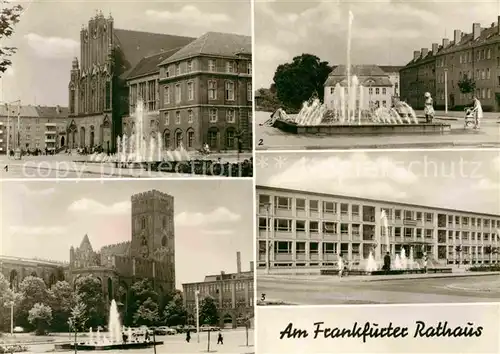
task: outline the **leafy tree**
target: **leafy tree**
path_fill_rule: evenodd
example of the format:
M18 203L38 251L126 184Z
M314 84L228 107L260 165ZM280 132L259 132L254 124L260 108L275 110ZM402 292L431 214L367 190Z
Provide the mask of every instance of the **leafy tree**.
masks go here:
M476 84L473 78L470 78L466 75L464 75L463 78L458 81L458 86L461 92L461 93L465 94L472 93L474 92L476 88Z
M68 320L68 324L70 328L74 333L74 343L77 344L77 337L78 331L84 331L85 329L88 318L87 315L87 309L85 303L77 299L71 310L70 316Z
M21 283L19 287L19 291L22 297L16 316L17 324L23 327L29 328L33 328L33 327L28 319L29 312L37 303L42 304L48 304L49 297L47 289L45 283L41 278L33 276L27 276Z
M53 321L52 322L52 329L56 331L63 331L67 330L67 323L73 306L75 302L75 295L71 286L68 282L64 281L59 281L53 285L49 291L49 303L52 310Z
M36 329L36 335L44 335L47 331L49 327L52 320L52 309L48 306L40 303L36 303L30 311L29 310L28 320Z
M102 288L101 280L91 275L77 278L76 285L76 301L86 304L86 316L88 325L92 327L96 327L104 324L107 316L105 309L106 309Z
M294 57L292 62L279 65L274 76L274 82L278 99L285 107L299 110L303 103L308 100L316 93L322 101L324 97L324 84L331 70L327 62L322 61L316 56L309 54L302 54L302 55Z
M18 307L22 299L21 294L15 292L10 288L10 284L0 272L0 332L3 328L4 331L10 331L10 324L11 308L10 303L14 302L14 308Z
M165 324L168 326L185 325L187 322L187 318L188 314L183 304L182 292L177 291L172 298L165 307L163 315L165 319Z
M8 6L8 1L4 1L2 5L3 5L0 11L0 40L4 40L11 37L14 32L14 27L19 21L23 9L21 5ZM16 47L10 47L0 46L0 78L12 64L10 57L16 53L17 49Z
M134 316L134 321L135 325L139 326L141 325L152 326L157 324L159 320L159 312L158 303L153 300L152 298L148 297L138 308L135 312L133 316Z
M219 316L217 307L215 301L212 297L208 296L202 300L200 307L200 319L199 319L201 324L213 325L217 324L219 320Z
M143 279L134 283L130 289L130 297L129 306L127 310L127 317L126 322L130 324L133 323L137 324L136 318L144 318L146 319L151 318L147 315L148 311L154 311L155 308L157 312L156 315L159 316L159 309L158 302L159 298L158 294L154 289L151 282L147 279ZM141 309L140 317L136 317L135 313ZM150 303L154 303L157 305L155 307ZM147 304L147 306L144 306L148 300L150 300Z

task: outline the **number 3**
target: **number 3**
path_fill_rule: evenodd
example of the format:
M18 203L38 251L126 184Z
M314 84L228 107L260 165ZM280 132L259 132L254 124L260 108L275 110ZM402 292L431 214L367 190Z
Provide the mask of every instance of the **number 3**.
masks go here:
M266 294L262 293L261 296L261 301L265 301L266 299Z

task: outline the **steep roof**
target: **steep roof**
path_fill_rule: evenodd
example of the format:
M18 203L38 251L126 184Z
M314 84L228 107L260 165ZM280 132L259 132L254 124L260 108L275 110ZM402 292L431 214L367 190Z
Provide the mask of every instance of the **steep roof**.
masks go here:
M351 67L351 75L356 75L363 86L392 86L392 84L388 77L387 73L382 70L379 66L375 65L355 65ZM347 67L344 65L340 65L334 68L329 75L324 85L324 86L329 87L336 86L337 83L343 86L347 85L347 79L346 81L347 71Z
M368 76L385 76L387 75L379 66L375 65L352 65L351 68L351 75L355 75L359 77ZM328 76L347 76L347 65L338 65Z
M230 33L214 32L208 32L203 35L192 42L161 63L162 65L188 58L201 55L209 55L225 57L236 57L237 54L252 54L251 36L247 36Z
M168 51L163 51L159 53L143 58L131 71L127 72L126 77L128 79L154 74L159 72L159 64L170 57L183 47L179 47Z
M93 249L88 236L89 235L85 234L84 238L83 238L79 248L81 250L89 251L93 251Z
M379 68L383 70L386 73L398 72L405 66L399 66L383 65L379 65Z
M67 118L68 116L69 110L67 107L53 106L36 106L36 109L38 112L39 117L44 118Z
M134 67L140 62L142 58L150 56L162 50L167 51L184 46L193 41L196 38L164 34L153 33L121 29L114 29L115 46L122 52L127 65L127 68Z
M10 115L11 117L16 116L17 118L18 110L19 109L20 109L20 116L23 117L39 117L39 114L35 106L29 105L22 105L18 108L18 105L13 104L9 105L9 113L5 104L1 104L3 105L0 105L0 116L5 116Z

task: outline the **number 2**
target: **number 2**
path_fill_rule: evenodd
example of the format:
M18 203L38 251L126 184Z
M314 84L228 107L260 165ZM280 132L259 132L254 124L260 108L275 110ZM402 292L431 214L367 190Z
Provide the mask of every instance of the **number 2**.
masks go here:
M265 145L263 143L263 139L259 139L258 146L260 146Z

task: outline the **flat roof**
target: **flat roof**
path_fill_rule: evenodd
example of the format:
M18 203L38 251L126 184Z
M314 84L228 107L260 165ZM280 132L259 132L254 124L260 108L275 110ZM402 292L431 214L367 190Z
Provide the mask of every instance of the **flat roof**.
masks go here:
M428 209L433 209L438 211L455 212L467 213L470 214L484 216L499 218L500 215L496 214L491 214L469 211L465 210L453 209L417 204L413 204L394 201L366 198L343 195L323 193L316 192L304 190L293 189L260 185L256 185L256 189L267 190L271 190L280 192L293 193L299 193L318 196L319 197L338 198L342 198L349 199L362 202L381 203L388 203L397 205L401 206L414 207L418 207Z

